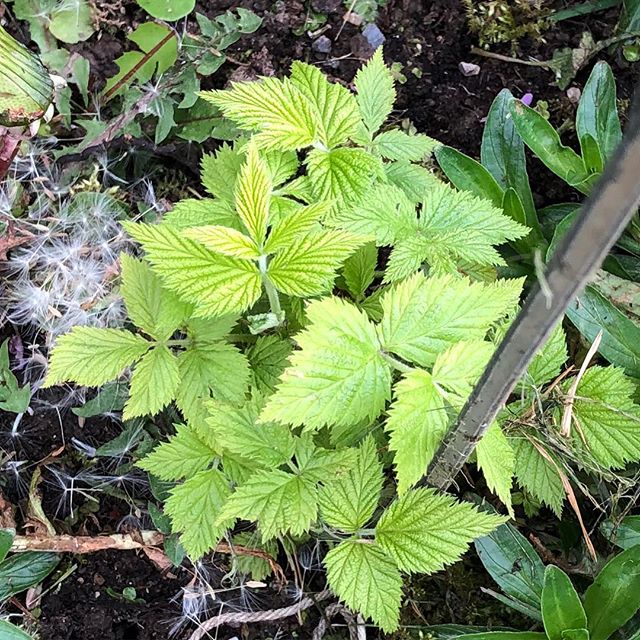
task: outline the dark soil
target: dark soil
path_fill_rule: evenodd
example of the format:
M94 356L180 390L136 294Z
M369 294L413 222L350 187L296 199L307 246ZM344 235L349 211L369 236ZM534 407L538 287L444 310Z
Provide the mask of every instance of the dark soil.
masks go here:
M553 75L547 70L470 55L470 47L476 43L468 32L461 0L389 0L377 23L385 37L385 56L388 62L401 64L402 81L398 85L397 120L408 118L418 130L476 157L479 153L483 123L493 99L501 89L508 88L517 96L530 92L536 100L546 100L555 126L573 118L576 106L553 83ZM171 601L190 580L186 572L164 574L147 558L135 552L101 552L88 557L68 558L65 566L78 565L71 575L43 598L40 629L41 640L163 640L170 637L169 632L180 613L180 603ZM229 52L234 60L250 63L246 66L227 62L213 80L214 86L224 86L229 79L285 73L294 58L319 64L324 71L348 85L371 51L359 27L343 22L344 7L340 0L241 0L213 0L198 3L198 10L211 16L239 6L254 10L265 21L256 33L242 38ZM496 626L516 624L512 614L480 592L482 584L489 586L490 579L471 561L434 577L414 582L407 592L410 605L405 608L404 621L411 624L454 622L469 624L491 623ZM48 465L62 464L71 472L81 464L70 442L74 437L96 447L119 434L118 424L104 420L87 420L83 426L71 412L61 414L41 408L31 417L25 416L21 428L27 436L15 440L6 435L14 416L0 413L0 447L32 465L54 453ZM97 8L105 14L102 31L74 48L91 61L92 88L97 89L117 70L113 60L129 47L125 35L144 15L134 2L116 3L96 1ZM591 30L596 40L611 36L616 20L615 10L561 23L540 41L522 40L518 58L550 59L557 48L577 45L584 30ZM529 165L536 201L541 205L576 199L576 195L533 159ZM74 532L112 532L130 507L107 499L89 519L63 524ZM302 31L310 4L328 13L327 28L322 33L333 41L330 54L315 53L312 42L319 36ZM601 54L614 67L620 99L630 99L640 67L628 65L616 52ZM55 519L61 496L48 483L46 465L43 471L43 506L48 517ZM120 592L131 585L144 603L131 603L108 595L107 588ZM480 65L480 74L466 78L458 69L459 62L474 63ZM3 490L15 504L24 498L8 480ZM578 74L573 85L582 88L592 64ZM244 638L267 637L256 624ZM12 30L26 41L27 27L14 25ZM494 52L511 55L510 47L495 48ZM188 637L184 630L173 638ZM559 8L573 3L555 2ZM220 638L233 636L225 631Z

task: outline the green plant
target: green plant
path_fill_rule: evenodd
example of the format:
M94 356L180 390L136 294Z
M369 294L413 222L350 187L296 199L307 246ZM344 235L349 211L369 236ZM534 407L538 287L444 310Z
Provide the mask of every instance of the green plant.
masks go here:
M640 588L640 546L631 547L610 559L601 569L585 592L580 596L565 572L555 565L544 566L528 541L509 525L503 525L487 537L477 541L476 545L485 567L507 595L493 594L503 602L543 623L544 632L496 632L462 634L459 639L492 640L567 640L577 638L584 640L606 640L628 624L640 608L640 601L635 595ZM625 628L625 637L637 637L638 627L637 621L632 629ZM514 566L513 572L505 569Z
M6 339L0 347L0 410L9 411L17 414L21 414L27 411L31 397L31 391L29 385L26 385L21 388L18 383L17 379L10 368L8 349L9 339Z
M183 418L172 437L138 464L161 480L177 482L163 507L189 556L196 559L215 547L239 519L255 523L263 544L315 536L331 547L325 558L329 584L340 598L388 631L397 627L402 591L401 573L432 572L457 559L470 542L504 520L429 489L413 489L494 349L490 336L519 302L522 280L495 280L495 266L503 262L495 246L524 236L527 231L488 202L445 186L420 164L437 144L427 137L384 128L395 98L392 76L379 51L355 76L356 95L326 79L316 68L296 61L290 78L235 84L231 89L202 94L248 135L202 159L202 180L211 197L181 201L159 224L124 224L145 251L145 261L122 255L122 293L133 328L118 330L77 327L59 339L53 351L45 387L67 380L98 387L134 367L124 418L155 414L174 401ZM479 446L478 459L490 486L504 496L491 461L492 447L508 445L501 431L496 430ZM378 246L392 248L386 268L379 268Z

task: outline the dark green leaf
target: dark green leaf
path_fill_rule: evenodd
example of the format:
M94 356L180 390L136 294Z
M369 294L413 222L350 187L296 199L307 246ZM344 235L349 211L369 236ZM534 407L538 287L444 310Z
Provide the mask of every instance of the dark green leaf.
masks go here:
M567 309L567 316L589 343L593 342L599 332L603 330L603 336L598 349L599 353L611 363L624 368L627 374L634 377L640 377L640 328L607 299L592 287L587 287L581 296Z
M576 131L582 147L582 138L588 134L596 141L604 162L609 159L622 138L622 133L617 110L615 79L609 65L603 61L599 61L595 66L582 92L576 116Z
M620 32L638 31L640 28L640 0L622 0L623 10L620 22L618 28Z
M530 543L510 524L500 525L491 535L476 540L475 545L477 551L483 564L492 577L505 592L516 599L539 610L541 605L541 600L544 578L544 566Z
M0 602L39 583L57 566L59 558L55 553L25 552L10 556L0 563Z
M585 170L581 157L571 149L563 145L557 132L545 118L534 110L526 106L520 101L512 99L510 110L516 129L526 144L541 161L552 171L572 186L584 193L589 193L590 187L588 181L590 177Z
M587 617L591 640L605 640L626 623L640 609L640 599L638 595L640 591L640 546L635 546L615 556L608 562L585 593L584 600L584 607Z
M600 524L601 532L612 542L623 549L627 549L640 544L640 516L627 516L617 525L609 519Z
M116 411L121 411L128 396L128 385L120 382L112 382L104 385L99 391L95 397L88 401L81 407L72 408L72 412L76 415L80 417L88 418Z
M447 177L457 189L469 191L475 195L489 200L497 207L502 207L503 195L503 190L485 167L474 159L448 146L440 146L434 151L437 161Z
M186 553L185 550L180 541L178 535L174 534L167 537L164 542L164 552L175 567L180 566L185 557Z
M5 559L11 547L14 535L12 531L8 529L0 529L0 563Z
M545 632L549 640L563 640L563 632L569 630L584 629L587 625L587 619L580 599L568 576L559 568L553 565L548 565L545 570L543 591L541 601L541 608Z
M490 631L492 632L474 633L458 636L456 640L546 640L546 636L544 633L527 631Z
M527 214L524 208L519 195L514 188L509 187L504 193L502 208L505 214L531 229L529 233L525 238L517 240L512 243L515 248L522 253L529 253L531 249L546 243L536 216L531 222L527 218Z
M563 631L562 636L562 640L589 640L589 633L588 629L571 629Z

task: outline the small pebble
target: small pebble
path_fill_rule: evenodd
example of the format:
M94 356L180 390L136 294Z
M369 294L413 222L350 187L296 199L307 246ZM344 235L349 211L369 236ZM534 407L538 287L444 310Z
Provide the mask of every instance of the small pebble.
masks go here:
M479 65L473 63L459 62L458 68L462 75L466 77L475 76L479 74L481 69Z
M322 35L312 42L312 50L317 53L327 54L331 52L332 47L332 43L331 39L324 35Z
M364 29L362 33L372 48L376 49L384 43L386 39L384 35L380 30L376 24L372 23L367 25Z
M359 27L363 21L362 17L358 14L354 12L349 11L344 14L343 19L344 21Z
M577 87L571 87L567 89L566 94L569 100L574 104L578 103L581 97L581 90Z

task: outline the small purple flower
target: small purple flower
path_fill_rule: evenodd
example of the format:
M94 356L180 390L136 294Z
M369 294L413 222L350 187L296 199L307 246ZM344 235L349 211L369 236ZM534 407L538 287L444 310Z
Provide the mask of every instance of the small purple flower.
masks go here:
M528 106L532 106L531 105L533 101L533 94L528 92L529 93L526 93L522 96L521 101L524 105Z

